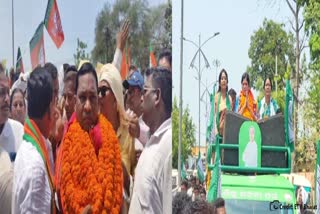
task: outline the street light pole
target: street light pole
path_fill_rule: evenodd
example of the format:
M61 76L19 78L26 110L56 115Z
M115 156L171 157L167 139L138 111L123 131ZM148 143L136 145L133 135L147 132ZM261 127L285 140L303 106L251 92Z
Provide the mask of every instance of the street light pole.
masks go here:
M199 133L198 131L199 146L199 150L198 155L200 152L200 129L201 131L200 126L200 115L201 117L200 109L201 111L200 106L200 90L201 84L200 86L201 82L201 64L200 55L201 57L200 51L201 45L200 47L201 43L201 36L199 33L199 65L198 76L199 88L198 93L199 97L198 110L199 108L198 124L198 129Z
M210 65L206 57L201 48L211 39L220 34L221 33L217 32L216 33L207 39L206 41L201 44L201 36L199 33L199 43L197 44L194 42L185 38L183 38L184 40L189 42L196 46L198 50L197 51L194 56L192 61L190 67L194 67L194 63L196 59L197 54L199 54L198 59L198 69L196 69L198 73L198 80L199 86L198 90L199 100L198 106L199 110L198 121L198 129L199 151L200 153L200 147L201 129L200 120L201 114L200 116L201 111L200 107L201 107L200 101L201 102L200 92L202 71L201 66L201 54L203 57L205 62L205 66L207 67L211 66Z
M182 137L182 114L183 108L182 101L183 83L183 8L184 0L182 0L181 3L181 31L180 50L180 89L179 108L179 136L178 155L178 183L180 186L181 182L181 163Z
M14 0L12 0L12 65L13 69L15 67L14 52Z

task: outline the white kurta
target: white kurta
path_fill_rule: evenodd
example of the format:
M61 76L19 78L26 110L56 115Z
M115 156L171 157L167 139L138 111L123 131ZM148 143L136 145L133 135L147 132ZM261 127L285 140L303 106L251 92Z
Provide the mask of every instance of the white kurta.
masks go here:
M11 213L12 190L12 185L13 173L12 164L8 154L0 145L0 212L3 213Z
M40 154L34 146L30 143L23 140L17 155L14 167L13 192L12 205L12 213L16 214L25 213L51 213L51 191L49 181L49 176L47 173L45 164ZM50 159L50 165L53 173L54 167L53 156L52 151L52 147L50 141L46 139L45 143L49 153Z
M245 162L245 166L248 167L257 167L258 155L258 151L257 144L254 140L253 142L250 141L247 145L243 153L243 161Z
M5 123L4 127L0 135L0 144L3 149L10 155L15 154L18 150L23 137L24 131L24 129L21 123L11 119L8 119Z
M129 213L133 214L138 213L172 213L172 179L171 175L172 163L172 137L171 118L163 123L150 138L145 147L141 155L136 168L135 180L132 199L130 206Z

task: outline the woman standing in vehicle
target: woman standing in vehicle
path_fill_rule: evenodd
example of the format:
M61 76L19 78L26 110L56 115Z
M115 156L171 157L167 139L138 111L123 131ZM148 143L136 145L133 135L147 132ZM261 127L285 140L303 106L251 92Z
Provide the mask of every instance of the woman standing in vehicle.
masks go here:
M249 75L248 73L244 73L241 79L242 89L240 93L239 98L238 113L247 118L251 120L256 121L256 105L257 105L252 92L251 93L250 84L250 80Z

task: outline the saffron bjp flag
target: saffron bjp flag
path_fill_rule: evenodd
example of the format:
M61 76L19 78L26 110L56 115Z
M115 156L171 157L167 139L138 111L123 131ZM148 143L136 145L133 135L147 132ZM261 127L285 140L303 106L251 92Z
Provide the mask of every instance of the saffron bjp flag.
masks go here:
M24 73L24 68L22 58L22 56L21 51L19 46L17 56L16 68L16 72Z
M153 50L151 43L149 48L150 50L150 67L157 67L157 63L156 58L153 51Z
M64 35L61 22L60 16L56 0L48 0L48 3L45 16L44 23L50 36L57 47L59 49L64 40Z
M127 59L128 70L129 72L129 68L131 65L131 51L130 47L128 47L127 51L127 55L128 59L127 57L128 61Z
M29 44L30 46L30 52L32 68L33 69L39 65L39 64L43 66L45 63L45 52L44 47L43 28L43 23L42 21L36 30L36 31Z
M120 72L122 80L125 80L127 76L129 70L129 66L127 62L127 53L125 52L128 52L128 49L124 49L124 50L122 54L121 70L121 72Z

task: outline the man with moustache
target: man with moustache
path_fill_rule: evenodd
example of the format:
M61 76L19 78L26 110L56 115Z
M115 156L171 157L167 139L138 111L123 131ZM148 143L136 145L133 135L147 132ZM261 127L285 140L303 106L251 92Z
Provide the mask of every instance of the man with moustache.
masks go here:
M21 140L22 142L23 131L23 127L20 123L9 118L10 110L10 99L9 92L10 90L9 85L9 81L3 70L1 71L0 69L0 147L2 147L8 154L10 156L11 162L14 162L16 154L20 145Z
M135 181L129 213L172 213L172 180L171 176L172 160L172 132L171 123L172 101L172 72L163 68L152 68L146 71L146 79L142 93L143 119L150 129L150 138L146 144L138 162L135 173Z

